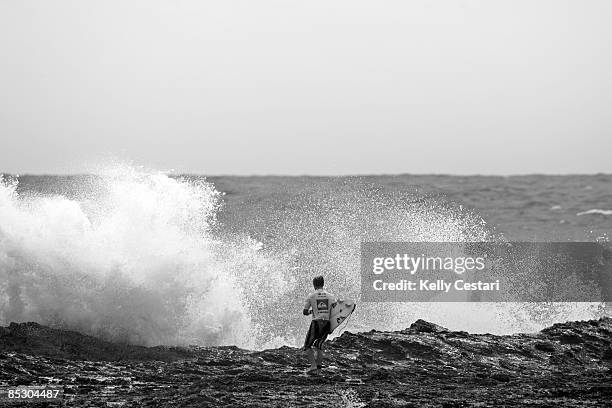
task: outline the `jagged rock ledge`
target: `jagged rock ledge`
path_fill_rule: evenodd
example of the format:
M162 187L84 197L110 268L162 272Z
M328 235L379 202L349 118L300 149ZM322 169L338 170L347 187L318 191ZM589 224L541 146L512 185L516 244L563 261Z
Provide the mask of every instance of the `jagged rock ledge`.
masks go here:
M100 361L143 360L175 361L180 359L193 357L195 353L189 348L160 346L148 347L125 344L119 344L106 341L74 331L56 329L41 325L35 322L12 323L7 327L0 327L0 352L14 352L37 355L52 358L74 359Z
M612 396L612 318L556 324L537 333L501 336L453 331L420 319L405 330L394 332L345 333L327 344L327 367L321 377L304 377L305 360L299 349L288 347L262 351L243 350L233 346L201 348L161 347L144 347L107 342L75 332L53 329L34 323L13 323L0 330L0 385L57 384L64 386L68 406L105 406L116 403L125 406L238 406L352 406L396 407L533 406L583 407L606 406Z

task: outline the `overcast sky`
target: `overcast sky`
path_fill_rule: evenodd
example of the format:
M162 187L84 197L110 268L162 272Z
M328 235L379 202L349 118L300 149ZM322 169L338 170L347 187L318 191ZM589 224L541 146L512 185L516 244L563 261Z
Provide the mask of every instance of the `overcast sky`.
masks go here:
M1 0L0 9L0 171L26 173L79 172L101 157L115 155L149 167L204 174L315 174L434 173L487 174L612 172L612 0L579 0L349 1L252 1L169 1Z

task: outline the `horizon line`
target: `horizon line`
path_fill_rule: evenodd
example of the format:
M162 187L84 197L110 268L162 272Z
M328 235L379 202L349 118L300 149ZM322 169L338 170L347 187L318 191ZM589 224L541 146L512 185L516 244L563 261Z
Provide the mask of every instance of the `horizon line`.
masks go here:
M541 173L536 172L532 173L509 173L505 174L495 173L405 173L357 173L335 174L309 174L305 173L299 174L274 174L270 173L266 174L224 174L220 173L214 174L188 172L160 171L160 173L172 176L191 176L214 177L294 177L317 177L321 178L346 177L374 177L407 176L440 176L463 177L514 177L537 176L549 176L553 177L572 176L597 176L601 175L608 176L612 175L612 173L599 172L593 173ZM99 176L100 174L84 172L66 173L36 173L0 172L0 176L23 177L64 177L87 176Z

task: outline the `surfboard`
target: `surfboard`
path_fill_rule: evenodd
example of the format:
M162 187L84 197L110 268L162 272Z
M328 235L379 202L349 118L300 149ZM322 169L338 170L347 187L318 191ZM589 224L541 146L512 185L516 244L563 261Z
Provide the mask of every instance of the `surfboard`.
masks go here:
M354 301L350 300L343 300L343 301L332 304L330 315L330 334L347 318L348 318L355 309L356 305Z

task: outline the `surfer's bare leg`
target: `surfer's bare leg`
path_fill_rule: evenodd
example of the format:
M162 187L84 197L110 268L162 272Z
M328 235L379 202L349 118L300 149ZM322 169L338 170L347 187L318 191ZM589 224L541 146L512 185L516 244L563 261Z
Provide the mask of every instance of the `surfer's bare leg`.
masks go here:
M321 367L324 356L323 350L317 348L315 356L316 364L317 369L321 370Z
M315 369L317 368L317 364L315 356L315 352L312 348L308 348L306 351L307 356L311 366L311 369Z

